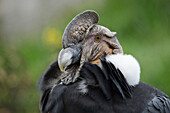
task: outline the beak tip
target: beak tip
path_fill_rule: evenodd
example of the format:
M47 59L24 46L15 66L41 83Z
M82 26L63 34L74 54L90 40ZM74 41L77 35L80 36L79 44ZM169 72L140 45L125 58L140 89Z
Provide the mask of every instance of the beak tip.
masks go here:
M61 72L62 70L63 72L63 67L59 67Z

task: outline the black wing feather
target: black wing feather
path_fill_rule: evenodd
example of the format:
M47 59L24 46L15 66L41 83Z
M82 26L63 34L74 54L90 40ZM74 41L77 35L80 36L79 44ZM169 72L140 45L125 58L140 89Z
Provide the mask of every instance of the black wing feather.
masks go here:
M106 79L103 75L103 72L102 71L97 65L86 62L83 66L82 69L85 69L83 70L89 72L87 73L91 72L92 74L90 75L94 76L99 83L100 86L103 92L107 98L108 99L110 99L112 94L112 90L110 85L109 85L107 80Z
M170 100L164 96L157 96L155 97L149 102L147 107L143 113L170 113Z
M109 70L107 63L105 61L104 62L102 58L100 61L100 62L102 66L102 67L106 68L102 70L107 80L109 80L109 72L108 74Z
M121 83L120 80L120 76L116 69L114 65L111 65L111 63L107 63L108 67L110 70L109 69L110 75L111 76L109 76L113 83L116 87L121 95L123 99L125 99L125 95L123 91L120 83Z
M80 79L82 77L86 79L87 84L90 85L96 86L97 84L97 80L92 72L88 70L88 67L85 67L86 65L87 64L83 65L83 67L80 71L81 76Z
M43 93L43 94L40 101L40 110L43 111L44 111L45 107L47 103L48 99L51 89L52 88L48 89Z
M102 70L105 71L103 70L107 70L109 77L112 81L113 83L116 87L121 95L124 100L126 96L131 97L132 95L132 86L129 85L123 75L121 71L114 66L115 65L109 62L107 62L105 58L102 58L101 61L104 65L105 63L105 66L102 66Z
M57 85L53 88L49 89L46 91L44 93L41 99L40 104L40 109L42 113L50 113L48 112L53 113L61 113L64 109L64 102L63 95L67 87L63 85Z
M39 80L38 86L39 84L39 89L43 92L52 87L58 80L58 78L61 74L61 72L58 65L58 61L57 60L52 63L50 65L46 71L44 72Z
M100 60L102 67L103 68L101 68L95 64L92 64L88 62L85 62L82 68L80 73L82 77L86 78L90 78L88 77L92 76L96 79L100 86L100 87L102 90L107 99L110 99L112 94L113 95L116 92L118 92L122 97L124 99L127 97L131 97L132 93L132 88L127 82L120 70L115 67L112 63L108 62L107 62L105 58L100 59Z
M120 70L118 69L117 69L119 74L122 78L122 83L121 81L123 91L125 92L125 95L132 97L132 91L133 93L132 88L134 86L129 86L129 85L124 77L124 76Z

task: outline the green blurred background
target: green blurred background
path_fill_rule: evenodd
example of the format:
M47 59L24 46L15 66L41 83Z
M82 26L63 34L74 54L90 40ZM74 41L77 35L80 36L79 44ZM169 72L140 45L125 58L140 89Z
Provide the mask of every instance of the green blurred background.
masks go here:
M138 60L141 66L141 81L145 82L155 87L160 89L169 95L170 95L170 46L170 0L48 0L19 0L15 1L5 0L1 0L0 3L0 113L39 113L39 102L41 94L37 87L37 82L42 73L45 71L49 64L57 58L58 53L62 47L61 42L61 38L65 27L74 16L83 11L89 9L97 11L100 16L99 24L106 26L111 30L118 32L117 36L124 49L124 53L131 54Z

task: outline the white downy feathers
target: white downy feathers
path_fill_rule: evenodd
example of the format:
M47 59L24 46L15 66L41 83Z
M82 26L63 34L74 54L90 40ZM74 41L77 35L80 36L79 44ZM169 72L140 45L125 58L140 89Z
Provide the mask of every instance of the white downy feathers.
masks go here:
M77 91L78 89L80 93L85 94L88 92L88 87L87 89L86 81L84 80L80 82L77 88Z
M106 56L106 60L110 62L115 65L115 67L121 71L127 81L129 85L133 86L138 84L140 79L140 66L137 60L131 55L118 54L114 54L112 55L108 55Z

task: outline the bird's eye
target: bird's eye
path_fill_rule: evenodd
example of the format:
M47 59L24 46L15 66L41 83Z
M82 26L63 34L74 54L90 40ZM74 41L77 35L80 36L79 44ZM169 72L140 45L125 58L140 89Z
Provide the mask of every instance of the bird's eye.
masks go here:
M100 37L102 36L96 36L95 35L94 40L99 42L102 38Z

